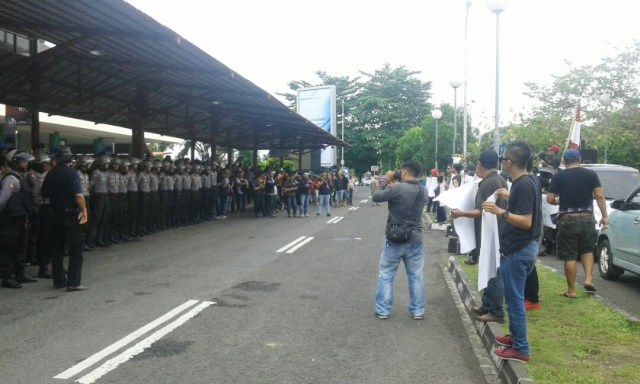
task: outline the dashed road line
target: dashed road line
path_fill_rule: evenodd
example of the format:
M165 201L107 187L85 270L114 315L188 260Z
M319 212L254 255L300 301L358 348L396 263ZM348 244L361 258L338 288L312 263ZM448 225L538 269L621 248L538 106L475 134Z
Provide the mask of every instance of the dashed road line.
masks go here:
M295 240L289 243L276 251L276 252L281 253L281 252L292 253L314 239L314 237L301 236Z
M359 207L351 207L347 210L351 211L355 211L359 209Z
M329 224L334 224L342 220L345 217L340 216L336 216L334 217L328 221L326 222Z

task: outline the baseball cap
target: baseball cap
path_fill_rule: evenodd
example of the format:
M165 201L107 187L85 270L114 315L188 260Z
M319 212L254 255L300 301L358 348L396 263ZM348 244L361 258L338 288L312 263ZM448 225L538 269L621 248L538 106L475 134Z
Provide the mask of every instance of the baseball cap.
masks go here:
M555 145L553 145L547 148L548 151L555 152L556 154L560 152L560 150L559 146Z
M580 160L581 159L581 155L579 151L575 149L568 149L564 151L563 156L563 161L566 163L573 163Z
M479 157L479 161L482 166L487 169L493 169L497 168L498 164L498 156L496 152L492 149L486 149L481 152L481 153Z

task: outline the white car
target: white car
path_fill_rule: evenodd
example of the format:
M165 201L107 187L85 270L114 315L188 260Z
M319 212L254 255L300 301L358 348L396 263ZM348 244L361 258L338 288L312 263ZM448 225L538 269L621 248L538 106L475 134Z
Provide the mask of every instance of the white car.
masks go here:
M370 186L373 180L373 177L363 177L361 181L361 185L366 186Z

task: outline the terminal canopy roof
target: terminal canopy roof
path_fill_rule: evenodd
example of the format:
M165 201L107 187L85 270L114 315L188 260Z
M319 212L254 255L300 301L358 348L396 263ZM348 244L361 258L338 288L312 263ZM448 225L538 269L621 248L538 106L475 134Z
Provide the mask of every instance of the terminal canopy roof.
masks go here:
M11 51L0 48L0 102L11 105L35 107L42 112L135 129L136 121L147 131L239 149L309 149L348 145L294 112L269 94L155 20L122 0L3 0L0 6L0 28L31 39L40 39L53 44L40 42L31 52L20 50L21 42L17 40L18 49Z

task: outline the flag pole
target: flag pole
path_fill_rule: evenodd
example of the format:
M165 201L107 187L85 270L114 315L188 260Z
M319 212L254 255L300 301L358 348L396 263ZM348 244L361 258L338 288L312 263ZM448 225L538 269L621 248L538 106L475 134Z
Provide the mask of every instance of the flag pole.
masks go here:
M579 122L580 120L580 100L578 100L575 115L573 120L572 120L568 136L566 141L565 144L564 150L570 149L569 148L571 144L571 140L573 133L575 125L575 122Z

